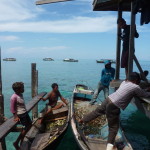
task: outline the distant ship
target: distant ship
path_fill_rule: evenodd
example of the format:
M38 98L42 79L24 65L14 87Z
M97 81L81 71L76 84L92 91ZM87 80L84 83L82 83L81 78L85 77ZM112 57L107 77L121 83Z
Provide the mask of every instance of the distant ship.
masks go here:
M62 61L69 62L77 62L79 61L71 58L67 58Z
M101 60L96 60L97 63L103 63L107 60L108 60L112 63L116 63L116 61L112 59L99 59Z
M4 58L3 61L16 61L16 58Z
M43 61L54 61L54 59L50 58L43 58Z

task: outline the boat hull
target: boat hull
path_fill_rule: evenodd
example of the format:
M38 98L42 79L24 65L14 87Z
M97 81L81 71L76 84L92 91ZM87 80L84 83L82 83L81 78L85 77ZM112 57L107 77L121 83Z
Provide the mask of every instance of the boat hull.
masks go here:
M27 135L24 139L23 143L21 146L21 150L46 150L46 149L50 150L54 150L57 146L59 142L62 138L66 131L68 127L70 119L70 105L69 105L62 108L55 110L46 118L45 119L43 123L41 124L38 123L40 118L35 121L32 126ZM41 114L46 111L46 108L42 110Z
M88 112L87 110L91 111L96 109L97 105L89 105L92 95L92 91L90 95L90 90L87 88L82 90L78 90L78 85L77 85L74 90L72 98L71 109L71 125L74 136L81 150L105 150L106 148L108 133L108 124L106 118L98 118L100 119L96 121L96 120L91 123L87 124L85 128L84 127L82 128L78 121L82 118L78 116L84 112L85 111L86 112L83 116ZM121 128L120 128L116 137L116 144L120 144L120 146L124 146L126 149L127 150L133 150L130 144L127 140ZM91 128L92 130L88 130ZM83 111L79 111L81 110L83 110ZM99 123L100 121L101 123L101 124ZM82 108L83 105L83 109ZM77 112L78 110L78 114Z

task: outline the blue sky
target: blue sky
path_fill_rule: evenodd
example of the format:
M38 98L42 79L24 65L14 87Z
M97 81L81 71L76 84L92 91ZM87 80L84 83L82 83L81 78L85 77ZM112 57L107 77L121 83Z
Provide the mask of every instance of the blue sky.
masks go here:
M35 6L35 0L0 0L0 44L2 51L2 58L7 57L24 58L31 57L39 58L50 57L56 59L63 59L68 57L78 59L90 59L111 58L115 58L116 52L116 24L117 12L111 12L93 11L92 4L92 0L77 0L65 2L43 5ZM150 60L150 46L149 42L150 36L150 24L146 25L140 26L140 14L138 14L136 19L137 27L140 37L135 41L136 45L136 55L138 59L145 60ZM123 13L123 16L126 20L129 25L130 22L130 13Z

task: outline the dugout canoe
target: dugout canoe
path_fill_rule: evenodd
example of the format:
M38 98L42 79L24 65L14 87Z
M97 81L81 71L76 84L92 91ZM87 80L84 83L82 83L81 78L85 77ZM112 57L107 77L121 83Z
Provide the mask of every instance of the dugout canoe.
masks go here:
M89 102L90 102L92 97L93 91L91 90L86 86L81 84L77 84L74 89L73 94L71 105L71 125L72 129L75 139L79 146L81 150L106 150L106 147L108 135L108 125L106 117L107 116L103 116L99 117L92 121L84 125L79 124L79 119L80 119L86 114L90 112L96 108L98 104L96 105L90 105ZM123 130L120 128L116 137L116 139L115 144L118 150L133 150L132 146L130 144L124 134Z
M27 133L21 146L21 150L54 150L62 138L66 131L69 123L70 117L70 105L66 106L56 110L53 110L51 114L44 120L42 124L39 124L39 118L33 122L33 124L31 128L28 133ZM46 108L41 112L41 113L45 112Z

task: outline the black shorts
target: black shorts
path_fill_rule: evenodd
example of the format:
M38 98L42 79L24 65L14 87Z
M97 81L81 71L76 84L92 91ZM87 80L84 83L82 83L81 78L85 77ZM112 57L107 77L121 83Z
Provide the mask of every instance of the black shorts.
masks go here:
M20 120L20 122L24 127L25 130L29 127L31 126L32 122L27 112L23 114L19 114L18 116Z

